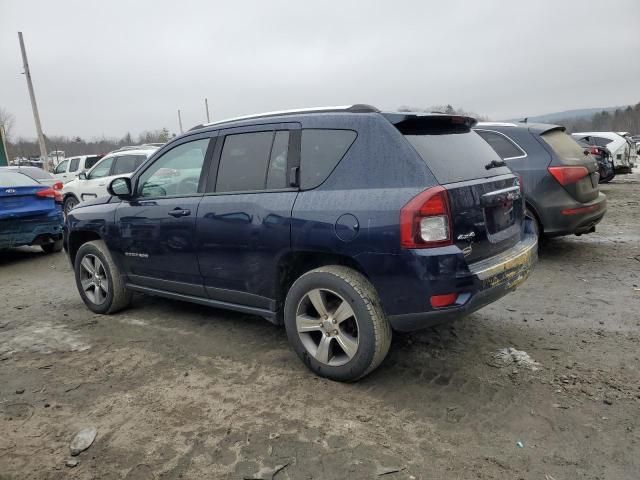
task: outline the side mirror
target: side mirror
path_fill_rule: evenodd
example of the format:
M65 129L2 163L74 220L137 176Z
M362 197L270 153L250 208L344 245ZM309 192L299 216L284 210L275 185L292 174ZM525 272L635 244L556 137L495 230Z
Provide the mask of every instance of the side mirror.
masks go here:
M78 178L81 180L86 180L87 178L86 172L82 172L78 174Z
M130 199L132 196L132 188L131 179L127 177L121 177L115 179L111 181L107 188L109 195L116 196L122 199Z

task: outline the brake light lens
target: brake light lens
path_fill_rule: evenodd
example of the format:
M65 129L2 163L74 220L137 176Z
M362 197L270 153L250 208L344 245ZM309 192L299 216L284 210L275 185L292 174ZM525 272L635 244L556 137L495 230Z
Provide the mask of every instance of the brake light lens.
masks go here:
M583 166L554 166L552 167L548 167L548 170L553 177L563 186L575 183L589 174L587 168Z
M596 147L589 147L589 150L590 154L594 155L598 155L600 154L600 150Z
M56 189L54 184L54 187L47 188L40 190L36 192L36 196L42 198L51 198L58 203L62 203L62 195L60 191Z
M451 244L451 218L447 191L442 186L436 186L422 192L412 199L400 211L400 222L401 244L402 248L429 248Z
M62 190L63 188L63 182L59 181L53 185L53 189L56 190Z

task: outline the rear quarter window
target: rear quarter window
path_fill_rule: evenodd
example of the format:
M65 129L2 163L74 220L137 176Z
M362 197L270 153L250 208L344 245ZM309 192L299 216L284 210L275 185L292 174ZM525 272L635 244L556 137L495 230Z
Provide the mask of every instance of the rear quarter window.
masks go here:
M89 169L95 165L102 157L100 156L92 156L86 158L84 168L85 170Z
M300 185L302 189L312 189L324 182L344 156L355 140L357 135L355 131L349 130L319 129L302 129L301 146Z
M500 133L482 130L475 130L498 154L503 159L507 159L525 156L525 152L520 149L512 140L505 135Z

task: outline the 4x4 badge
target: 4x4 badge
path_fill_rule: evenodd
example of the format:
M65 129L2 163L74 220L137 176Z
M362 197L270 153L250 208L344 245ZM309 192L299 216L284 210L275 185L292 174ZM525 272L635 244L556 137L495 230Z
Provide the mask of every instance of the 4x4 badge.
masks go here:
M473 231L470 232L465 234L461 234L457 236L457 240L470 240L474 238L475 238L475 232Z

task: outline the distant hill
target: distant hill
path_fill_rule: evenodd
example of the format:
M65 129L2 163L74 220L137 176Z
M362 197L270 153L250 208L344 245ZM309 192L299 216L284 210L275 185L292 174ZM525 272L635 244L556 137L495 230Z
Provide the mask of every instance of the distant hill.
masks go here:
M528 117L528 122L554 123L560 120L573 119L589 119L595 114L604 111L609 112L613 112L617 109L621 109L626 108L626 105L624 106L580 109L570 110ZM527 115L523 115L522 117L511 119L507 121L515 121L522 120Z

